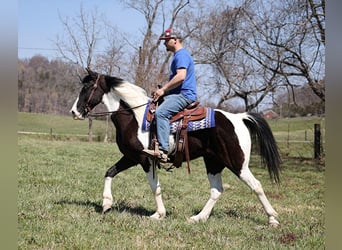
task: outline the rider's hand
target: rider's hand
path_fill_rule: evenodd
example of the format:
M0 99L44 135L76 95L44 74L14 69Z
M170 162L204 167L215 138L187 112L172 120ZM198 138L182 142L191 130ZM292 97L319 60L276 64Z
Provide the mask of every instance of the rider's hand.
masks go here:
M154 92L153 97L153 101L155 101L155 102L166 93L165 92L163 89L164 88L159 88L161 89L158 89Z

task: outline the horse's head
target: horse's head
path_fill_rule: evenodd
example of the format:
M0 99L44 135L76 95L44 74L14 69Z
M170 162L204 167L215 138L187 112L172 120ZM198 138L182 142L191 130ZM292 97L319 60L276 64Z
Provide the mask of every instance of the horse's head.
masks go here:
M109 89L107 85L105 80L105 76L92 71L87 68L88 75L83 78L82 82L83 86L80 92L78 97L74 103L70 111L75 119L84 119L91 110L102 101L104 94L108 93Z

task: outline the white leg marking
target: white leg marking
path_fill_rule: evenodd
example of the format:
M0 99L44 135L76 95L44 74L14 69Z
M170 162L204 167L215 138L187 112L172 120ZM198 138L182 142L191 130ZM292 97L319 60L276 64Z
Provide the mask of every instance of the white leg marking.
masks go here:
M189 222L197 222L201 221L206 222L209 217L214 206L223 192L221 173L215 174L217 175L208 174L208 178L210 183L210 197L209 199L199 214L192 216L189 220Z
M265 211L268 216L268 220L269 224L275 227L279 226L281 224L274 218L278 215L277 213L273 208L267 198L265 194L261 184L253 175L248 168L244 167L243 168L240 176L241 180L245 182L257 196L263 207Z
M146 175L153 193L157 207L157 208L156 212L152 215L149 217L152 219L159 220L163 219L166 215L166 211L165 207L163 203L162 197L160 184L158 179L157 172L154 173L154 179L153 176L153 170L151 166L149 173L148 171L146 174Z
M103 195L103 201L102 205L103 209L103 213L111 209L113 203L113 199L111 191L111 187L112 179L114 179L110 177L106 177L105 179Z

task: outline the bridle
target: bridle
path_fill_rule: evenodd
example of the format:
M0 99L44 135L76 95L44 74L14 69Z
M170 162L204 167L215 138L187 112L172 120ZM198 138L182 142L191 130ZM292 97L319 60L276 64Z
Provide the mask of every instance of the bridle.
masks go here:
M98 74L97 78L94 85L93 86L91 92L85 105L86 109L88 113L92 110L89 105L89 103L94 94L95 90L97 89L99 80L100 78L100 74Z
M90 114L92 108L90 108L89 103L94 94L95 91L98 87L99 86L98 83L101 75L99 73L98 75L94 85L93 86L90 94L85 105L86 110L88 114L88 116L96 117L100 116L104 116L104 115L116 113L129 110L135 109L146 105L150 103L148 102L131 108L124 109L119 111L114 111L100 112L96 112L92 114Z

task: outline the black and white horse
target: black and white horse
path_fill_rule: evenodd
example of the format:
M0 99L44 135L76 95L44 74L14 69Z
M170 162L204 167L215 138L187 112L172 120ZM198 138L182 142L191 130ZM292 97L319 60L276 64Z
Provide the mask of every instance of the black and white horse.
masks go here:
M269 225L278 226L277 213L273 208L267 198L259 181L254 177L249 168L252 138L257 139L261 157L268 170L270 176L275 182L279 182L280 162L280 157L276 143L270 128L267 123L260 115L252 113L245 113L233 114L216 108L214 112L216 127L204 129L188 133L188 139L190 159L203 157L210 186L210 194L209 199L201 211L188 220L192 222L206 221L209 217L213 208L223 191L221 175L223 169L228 168L255 193L262 205L268 217ZM120 78L99 74L88 69L88 75L83 78L83 86L71 110L74 119L84 119L95 106L102 102L112 112L111 118L116 128L116 141L123 157L106 171L103 195L103 212L110 210L113 203L111 188L113 178L119 173L133 166L140 164L145 172L156 201L156 211L150 218L157 219L165 218L166 212L162 199L161 188L157 173L154 171L152 161L141 151L149 146L150 140L149 132L143 131L142 126L146 105L150 99L143 89ZM174 147L174 137L170 133L170 148Z

